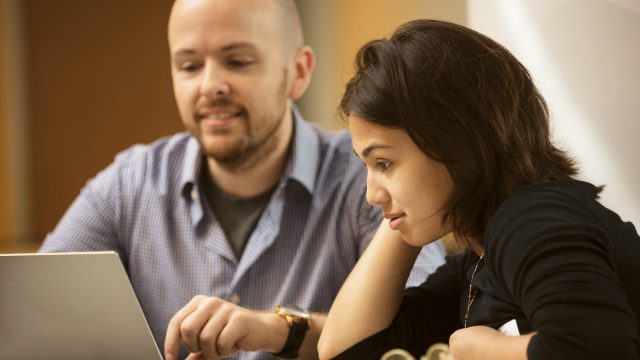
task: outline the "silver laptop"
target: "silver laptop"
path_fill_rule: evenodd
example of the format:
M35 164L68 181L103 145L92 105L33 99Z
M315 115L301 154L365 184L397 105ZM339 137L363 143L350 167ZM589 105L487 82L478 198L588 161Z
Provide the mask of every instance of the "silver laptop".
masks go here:
M0 254L0 359L109 359L146 359L161 360L162 358L125 271L121 261L116 252L88 252L82 253L30 254Z

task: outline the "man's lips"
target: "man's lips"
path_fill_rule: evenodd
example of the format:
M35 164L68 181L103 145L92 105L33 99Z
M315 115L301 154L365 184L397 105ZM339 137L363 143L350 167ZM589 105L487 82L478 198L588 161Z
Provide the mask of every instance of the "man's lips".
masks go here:
M223 127L228 125L241 116L242 116L243 112L242 110L226 110L219 109L221 110L200 111L196 114L199 121L208 126L217 127Z
M404 213L394 213L390 214L385 214L384 216L385 218L390 220L389 223L389 227L393 230L397 230L403 222L406 216Z

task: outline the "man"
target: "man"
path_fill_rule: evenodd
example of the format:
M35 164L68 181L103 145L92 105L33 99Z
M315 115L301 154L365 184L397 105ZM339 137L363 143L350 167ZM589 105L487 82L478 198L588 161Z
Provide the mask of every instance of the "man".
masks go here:
M271 352L286 357L316 358L316 344L326 313L341 285L372 236L381 220L379 212L365 203L364 169L352 152L350 139L346 133L331 135L306 124L292 103L303 95L309 83L315 59L312 49L304 45L297 10L293 0L176 0L171 13L168 32L175 97L183 123L188 131L146 146L133 147L118 156L117 160L88 184L42 247L41 251L117 250L122 258L156 340L168 359L183 358L215 358L239 351L243 359L272 358ZM414 277L420 281L443 261L441 246L426 252ZM306 313L284 304L293 304L313 312L308 320ZM277 315L272 310L282 304Z

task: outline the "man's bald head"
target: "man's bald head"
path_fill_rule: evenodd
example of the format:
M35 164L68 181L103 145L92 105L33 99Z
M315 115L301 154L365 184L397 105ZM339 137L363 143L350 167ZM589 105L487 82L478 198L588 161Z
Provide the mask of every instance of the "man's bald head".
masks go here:
M287 55L304 45L304 37L298 8L295 0L203 0L206 1L224 3L228 6L233 7L233 11L246 11L246 9L259 9L262 19L270 19L264 23L278 30L283 49ZM175 17L175 13L183 11L193 5L194 2L189 0L175 0L171 14L170 21L171 28L171 19Z
M283 34L284 42L290 49L294 49L298 48L304 44L304 37L299 12L295 0L271 0L276 2L281 13L281 20L280 24Z

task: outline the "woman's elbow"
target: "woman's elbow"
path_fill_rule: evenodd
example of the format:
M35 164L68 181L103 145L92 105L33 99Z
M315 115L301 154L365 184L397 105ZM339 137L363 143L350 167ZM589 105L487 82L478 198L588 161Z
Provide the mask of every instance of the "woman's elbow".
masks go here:
M330 334L326 332L323 332L320 337L318 343L317 348L319 359L330 359L334 357L339 354L338 350L335 346L335 341L332 341Z

